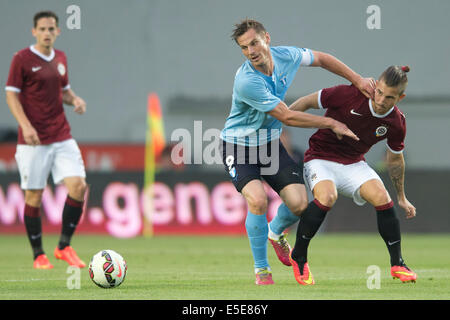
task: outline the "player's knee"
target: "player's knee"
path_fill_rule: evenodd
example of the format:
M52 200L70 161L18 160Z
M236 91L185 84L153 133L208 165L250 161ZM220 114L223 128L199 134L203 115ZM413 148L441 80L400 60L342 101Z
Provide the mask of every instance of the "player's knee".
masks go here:
M254 213L255 214L262 214L267 212L268 204L268 200L266 195L254 195L256 196L247 197L247 201L250 212Z
M87 187L87 185L84 179L79 179L71 185L69 192L69 195L73 198L80 201L84 199L84 197Z
M333 207L336 201L338 196L336 192L331 192L327 193L324 193L316 196L315 198L323 205L330 208Z
M41 206L43 190L26 190L25 193L25 203L31 206L35 207L39 207Z
M76 191L80 194L84 195L85 191L86 191L87 185L84 179L80 179L76 184L75 187Z
M296 200L292 200L292 199L286 204L291 212L295 215L298 216L300 216L303 211L305 211L308 205L308 203L306 199L298 198L294 199Z
M392 201L388 193L386 192L380 192L373 196L372 202L374 206L382 206L388 204Z

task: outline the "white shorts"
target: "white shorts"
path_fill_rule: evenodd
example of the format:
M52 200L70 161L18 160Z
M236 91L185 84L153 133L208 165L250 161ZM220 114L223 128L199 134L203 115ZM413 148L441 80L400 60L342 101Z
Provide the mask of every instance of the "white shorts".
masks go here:
M361 196L359 191L362 184L372 179L376 179L383 183L378 175L364 160L357 163L346 165L336 162L318 159L315 159L304 163L304 178L305 182L311 191L318 182L325 180L329 180L333 181L339 194L352 198L356 204L361 206L365 204L366 202Z
M70 139L63 141L54 143L47 145L39 145L35 146L19 144L17 147L15 156L21 179L21 188L25 190L37 190L44 189L47 184L48 177L51 172L55 184L61 183L64 178L71 177L86 177L84 165L79 147L74 139Z

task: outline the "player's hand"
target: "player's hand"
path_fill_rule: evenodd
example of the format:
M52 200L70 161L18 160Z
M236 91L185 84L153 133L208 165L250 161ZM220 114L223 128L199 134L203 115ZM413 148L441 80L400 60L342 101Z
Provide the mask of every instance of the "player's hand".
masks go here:
M74 112L75 112L81 115L82 114L84 114L86 110L86 102L80 97L76 96L73 100Z
M356 85L359 90L368 98L374 98L374 96L376 84L375 80L372 78L360 78L360 79Z
M347 136L357 141L359 141L360 140L358 136L349 129L345 124L338 121L335 121L331 129L337 136L340 141L343 137L343 136Z
M40 145L40 140L36 130L35 130L33 126L30 125L22 128L23 137L27 145Z
M405 210L406 218L409 219L414 218L416 215L416 208L405 198L403 199L399 199L398 203L401 208Z

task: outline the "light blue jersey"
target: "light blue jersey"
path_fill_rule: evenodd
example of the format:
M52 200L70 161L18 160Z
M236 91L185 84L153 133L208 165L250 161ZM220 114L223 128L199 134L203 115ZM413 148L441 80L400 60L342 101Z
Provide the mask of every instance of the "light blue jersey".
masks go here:
M312 65L314 58L311 49L283 46L270 48L274 64L274 68L272 76L267 76L255 69L249 60L246 60L236 73L233 90L232 101L232 107L221 134L221 138L227 142L247 146L256 146L265 144L280 137L282 125L280 121L266 113L274 109L280 102L284 100L287 90L293 81L297 71L301 65Z

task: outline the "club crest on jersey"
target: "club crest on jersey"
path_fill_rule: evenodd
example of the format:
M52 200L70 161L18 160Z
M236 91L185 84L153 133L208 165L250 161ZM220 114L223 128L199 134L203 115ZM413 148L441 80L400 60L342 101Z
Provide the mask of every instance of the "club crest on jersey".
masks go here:
M65 64L59 63L57 67L58 71L62 77L63 76L64 76L66 72L66 69L64 65Z
M380 137L385 135L386 134L388 129L387 126L383 125L381 126L379 126L375 131L375 133L376 137Z

